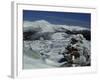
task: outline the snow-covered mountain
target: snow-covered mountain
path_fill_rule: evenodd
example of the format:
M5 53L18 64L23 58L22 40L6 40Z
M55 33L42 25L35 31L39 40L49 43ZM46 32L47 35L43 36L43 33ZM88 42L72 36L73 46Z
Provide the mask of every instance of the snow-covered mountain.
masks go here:
M28 28L29 27L34 30L34 29L39 28L37 29L41 29L41 32L54 32L54 30L52 26L53 25L48 22L44 20L40 20L38 21L31 22L29 21L24 21L24 29Z
M79 51L80 57L74 60L74 62L78 64L79 67L82 64L86 64L84 65L90 64L90 49L91 33L90 29L83 27L79 26L59 25L55 24L51 24L50 22L43 20L39 20L37 21L24 21L23 30L23 37L24 41L23 44L24 62L24 69L43 68L57 67L66 66L70 66L67 63L67 61L61 53L64 53L66 47L70 46L69 45L73 48L74 47L75 49L79 49Z
M52 24L45 20L38 20L36 21L24 21L24 27L33 27L33 29L36 28L40 28L44 31L45 30L46 32L45 28L46 28L50 31L52 32L52 30L61 28L71 30L71 31L74 30L85 30L89 29L84 27L83 25L83 27L77 26L73 26L75 25L71 26L63 25Z
M90 35L91 37L90 32L90 30L89 29L84 27L76 26L62 25L52 24L45 20L39 20L37 21L32 21L34 22L30 21L24 21L24 26L23 24L24 29L23 27L24 40L39 40L41 37L46 40L54 39L54 37L58 39L63 39L69 37L68 33L69 34L82 34L86 39L90 40Z

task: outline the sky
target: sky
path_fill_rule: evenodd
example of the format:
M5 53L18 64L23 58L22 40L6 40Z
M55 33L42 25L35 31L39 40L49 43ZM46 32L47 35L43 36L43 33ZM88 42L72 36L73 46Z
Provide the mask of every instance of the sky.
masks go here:
M39 11L27 10L23 10L23 21L34 21L41 20L45 20L53 24L69 25L82 26L90 28L91 22L91 14L89 13L78 13L64 12L58 12L44 11Z

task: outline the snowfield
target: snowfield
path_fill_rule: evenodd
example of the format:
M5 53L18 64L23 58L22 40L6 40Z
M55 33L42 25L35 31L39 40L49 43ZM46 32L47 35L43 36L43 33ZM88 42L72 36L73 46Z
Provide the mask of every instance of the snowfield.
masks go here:
M33 21L35 22L28 21L24 21L23 34L23 40L24 38L23 45L23 55L24 53L23 60L23 68L26 69L43 68L61 67L64 66L68 67L70 65L76 64L76 66L83 66L84 63L84 66L87 66L87 64L90 64L90 57L91 55L90 50L91 45L89 44L91 43L90 38L90 30L87 28L82 27L78 26L59 25L52 24L44 20L40 20L38 21ZM78 52L80 56L77 57L76 54L71 54L71 55L69 54L74 52L70 52L66 49L69 45L72 48L74 48L78 50L75 52ZM73 62L72 60L72 63L67 60L67 59L72 56L72 57L74 56L75 58ZM74 43L76 39L76 41L78 42ZM87 31L87 35L86 33ZM65 52L67 53L64 53Z

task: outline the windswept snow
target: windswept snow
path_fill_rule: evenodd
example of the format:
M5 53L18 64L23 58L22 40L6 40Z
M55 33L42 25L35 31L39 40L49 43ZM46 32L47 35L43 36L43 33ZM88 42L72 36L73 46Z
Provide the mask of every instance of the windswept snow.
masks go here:
M25 28L28 27L31 29L40 28L42 32L54 32L53 26L52 28L51 26L53 25L48 22L44 20L39 20L41 21L29 22L31 21L26 21L24 22L24 26Z
M89 54L87 55L91 55L90 52L90 41L86 39L82 33L82 31L86 30L87 31L91 31L87 28L81 27L80 26L76 26L62 25L52 24L47 21L43 20L39 20L37 21L24 21L23 30L24 30L23 33L24 37L23 52L24 56L23 61L24 59L23 64L24 64L23 68L25 69L42 68L59 67L65 64L67 64L67 62L65 62L59 63L60 60L64 58L64 56L60 53L63 53L65 51L65 47L66 47L71 44L71 39L73 38L77 40L78 41L77 44L72 45L73 47L77 47L78 44L78 48L82 51L80 51L81 54L83 50L83 46L84 47L89 51L85 52ZM83 56L79 57L81 58L75 60L74 62L81 62L79 63L83 62L81 61L86 62L86 58ZM80 43L81 41L82 39L82 44ZM87 34L86 35L87 37Z
M42 30L42 32L54 32L56 30L54 29L64 28L62 29L67 29L72 31L75 30L75 31L80 30L87 30L89 28L86 28L83 26L84 27L80 26L76 26L62 25L52 24L44 20L41 20L37 21L32 21L34 22L30 21L24 21L24 25L23 25L25 30L26 27L29 27L31 29L37 28L41 28Z

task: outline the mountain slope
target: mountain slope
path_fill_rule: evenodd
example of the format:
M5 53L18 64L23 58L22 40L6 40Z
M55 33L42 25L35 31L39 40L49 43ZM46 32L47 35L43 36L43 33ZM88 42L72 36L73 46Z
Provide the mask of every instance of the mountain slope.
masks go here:
M73 26L63 25L52 24L44 20L39 20L37 21L32 21L34 22L28 21L24 21L23 32L23 36L24 38L22 39L27 40L38 40L42 37L45 41L46 40L54 39L54 35L59 36L58 38L56 36L56 39L61 39L68 37L68 35L77 34L81 34L88 40L92 39L91 38L91 34L89 29L87 28L82 27L78 26L74 26L73 24ZM62 35L63 34L65 35Z

